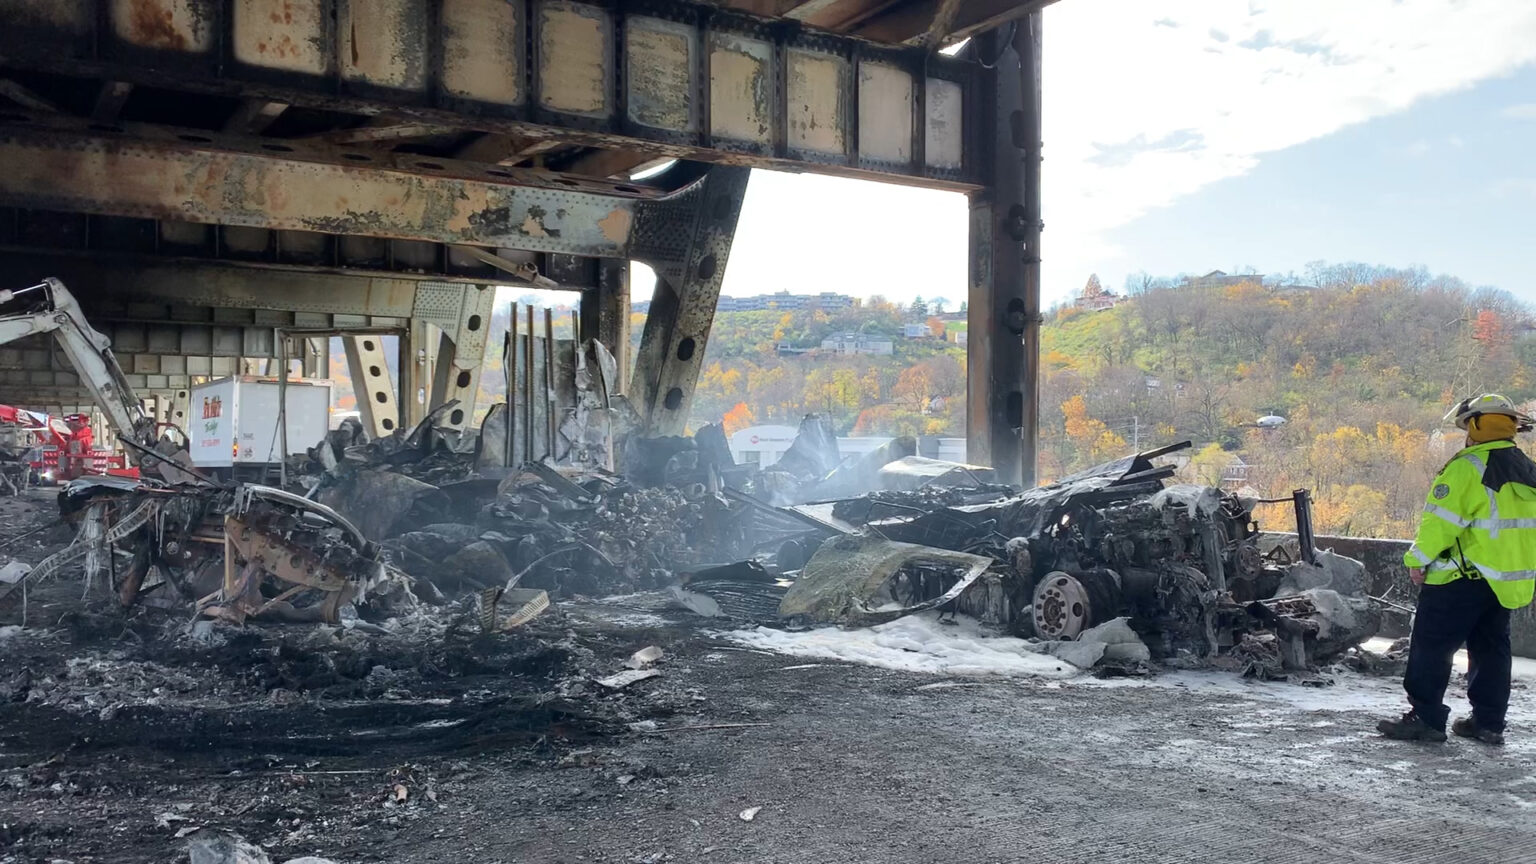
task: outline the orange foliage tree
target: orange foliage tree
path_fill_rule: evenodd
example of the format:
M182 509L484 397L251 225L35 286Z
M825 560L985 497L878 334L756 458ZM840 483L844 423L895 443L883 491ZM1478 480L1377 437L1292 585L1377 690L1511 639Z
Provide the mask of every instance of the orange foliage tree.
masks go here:
M755 424L756 420L752 411L745 402L738 402L722 416L722 424L724 433L729 436Z
M1473 327L1473 337L1487 348L1492 348L1503 344L1506 340L1506 329L1502 318L1497 312L1491 309L1482 309L1476 315Z

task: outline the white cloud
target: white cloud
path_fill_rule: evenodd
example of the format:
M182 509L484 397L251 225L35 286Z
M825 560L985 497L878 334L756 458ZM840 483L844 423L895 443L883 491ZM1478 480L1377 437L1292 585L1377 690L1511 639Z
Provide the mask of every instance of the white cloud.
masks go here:
M1521 103L1511 105L1501 110L1500 115L1506 119L1521 120L1536 120L1536 103Z
M1138 0L1070 0L1048 8L1045 25L1046 218L1051 229L1044 244L1047 290L1061 295L1092 269L1107 269L1105 257L1120 254L1107 239L1111 230L1215 182L1249 172L1264 154L1288 148L1367 120L1404 110L1420 99L1464 88L1536 60L1536 4L1520 0L1285 0L1188 0L1179 4L1147 4ZM1505 116L1523 116L1533 105L1508 108ZM1135 269L1135 261L1119 260L1119 269ZM1191 270L1211 263L1191 261Z

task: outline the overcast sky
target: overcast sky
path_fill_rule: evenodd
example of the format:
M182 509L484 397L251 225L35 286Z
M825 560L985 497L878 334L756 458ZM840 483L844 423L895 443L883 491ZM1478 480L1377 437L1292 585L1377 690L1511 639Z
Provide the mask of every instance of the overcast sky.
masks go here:
M1093 271L1112 289L1138 269L1161 275L1251 266L1262 272L1299 271L1311 259L1358 260L1399 266L1418 264L1536 298L1536 0L1061 0L1045 12L1044 288L1047 304L1077 289ZM896 298L965 296L966 210L963 196L861 181L755 171L724 283L726 294L833 291ZM639 277L635 296L647 297L650 287Z

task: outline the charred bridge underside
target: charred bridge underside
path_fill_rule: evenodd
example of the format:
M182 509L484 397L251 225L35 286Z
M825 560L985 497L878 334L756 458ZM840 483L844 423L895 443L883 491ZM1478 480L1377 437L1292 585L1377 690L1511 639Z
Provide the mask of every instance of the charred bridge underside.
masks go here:
M9 288L57 275L76 291L94 325L109 335L130 379L172 421L185 411L184 390L198 379L239 372L241 359L279 357L280 330L366 330L400 335L399 381L379 381L367 421L379 432L417 421L448 398L473 399L474 376L442 374L479 368L495 285L539 285L581 291L582 331L627 358L628 260L648 263L659 277L635 369L621 371L649 432L677 433L686 422L751 167L817 172L962 191L970 196L970 461L996 464L1001 479L1028 484L1033 476L1039 241L1040 0L729 0L708 4L650 0L0 0L0 254ZM0 346L0 401L68 411L86 403L74 374L45 342ZM348 340L354 382L384 361L379 340ZM289 350L311 373L328 368L324 339ZM639 182L630 176L672 161L672 167ZM975 36L955 57L937 49Z

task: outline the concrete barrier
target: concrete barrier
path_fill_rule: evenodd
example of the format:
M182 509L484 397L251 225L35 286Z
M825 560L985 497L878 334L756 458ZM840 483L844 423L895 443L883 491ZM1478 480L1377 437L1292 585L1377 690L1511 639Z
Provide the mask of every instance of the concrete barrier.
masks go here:
M1336 553L1360 560L1366 567L1370 594L1410 605L1416 602L1418 591L1408 578L1401 559L1412 542L1407 540L1318 535L1314 540L1318 549L1331 549ZM1511 623L1511 645L1515 656L1536 658L1536 606L1528 606L1513 613ZM1294 538L1296 534L1285 532L1265 532L1266 536ZM1406 632L1387 632L1383 635L1407 635Z

